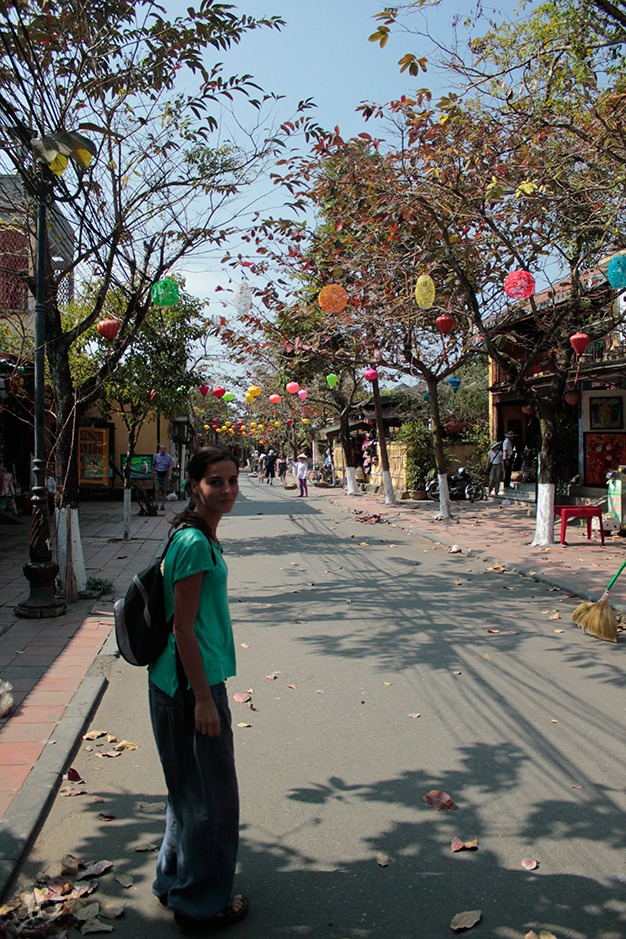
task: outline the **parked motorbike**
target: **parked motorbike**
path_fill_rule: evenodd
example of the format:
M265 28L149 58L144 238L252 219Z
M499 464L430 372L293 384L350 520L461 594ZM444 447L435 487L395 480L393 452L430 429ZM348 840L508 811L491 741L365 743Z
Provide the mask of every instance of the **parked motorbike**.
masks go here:
M463 467L459 467L456 474L451 474L447 475L449 494L451 499L465 499L472 502L482 500L485 496L485 492L483 487L473 481L469 472ZM428 497L434 501L439 501L440 496L439 491L439 483L438 476L436 474L431 478L426 477L426 492Z

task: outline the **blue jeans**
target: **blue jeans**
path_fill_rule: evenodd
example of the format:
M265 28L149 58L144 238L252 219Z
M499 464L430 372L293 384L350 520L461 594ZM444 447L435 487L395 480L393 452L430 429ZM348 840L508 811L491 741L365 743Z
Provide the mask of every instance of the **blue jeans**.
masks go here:
M220 716L221 734L212 738L189 729L180 687L172 698L150 682L150 711L153 730L168 789L166 829L157 860L157 874L152 891L161 898L166 897L168 908L193 919L207 919L218 913L230 902L235 872L239 832L239 802L230 711L224 682L210 688Z

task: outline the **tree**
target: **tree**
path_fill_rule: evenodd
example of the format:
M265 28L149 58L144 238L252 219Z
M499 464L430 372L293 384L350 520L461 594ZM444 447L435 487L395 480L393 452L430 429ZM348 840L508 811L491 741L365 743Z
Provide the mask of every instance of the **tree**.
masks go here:
M192 252L223 244L236 223L236 210L228 206L268 156L294 128L307 130L310 124L301 116L276 134L262 125L261 110L266 98L248 75L224 78L220 65L209 62L210 54L225 52L254 28L280 28L280 19L239 16L229 5L205 0L171 22L159 4L124 0L91 3L8 0L0 4L0 35L4 51L0 82L0 150L3 166L20 175L25 193L16 208L32 231L33 200L46 200L52 223L70 232L74 242L73 261L59 271L49 259L46 275L46 348L57 413L57 487L61 509L77 503L76 429L83 413L100 395L104 384L136 338L151 305L151 287ZM98 367L75 387L70 368L70 350L79 337L100 321L110 289L124 297L118 334ZM100 286L83 318L66 331L63 327L60 288L70 278L97 275ZM259 115L245 151L228 132L228 116L219 102L229 104L237 97L246 98Z

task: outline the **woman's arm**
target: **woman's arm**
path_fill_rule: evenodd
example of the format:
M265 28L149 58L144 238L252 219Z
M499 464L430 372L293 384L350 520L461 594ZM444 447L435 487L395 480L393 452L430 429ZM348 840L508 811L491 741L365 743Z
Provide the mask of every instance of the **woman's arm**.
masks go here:
M195 696L195 726L197 731L210 737L220 736L220 721L218 712L214 703L203 665L200 651L194 628L194 623L198 609L203 575L203 571L177 581L174 586L174 621L173 630L176 643L185 672Z

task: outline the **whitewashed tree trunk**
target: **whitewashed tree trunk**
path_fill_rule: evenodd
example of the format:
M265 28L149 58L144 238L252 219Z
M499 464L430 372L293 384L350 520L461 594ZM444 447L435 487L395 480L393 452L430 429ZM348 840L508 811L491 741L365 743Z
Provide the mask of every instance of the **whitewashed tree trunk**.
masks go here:
M123 493L123 540L127 541L131 539L131 516L132 494L132 490L129 488L124 488Z
M554 521L555 487L554 483L538 483L536 521L536 527L534 539L530 546L537 547L545 547L554 544Z
M356 472L355 467L346 466L345 470L346 474L347 490L347 494L356 496L361 494L358 488L356 478Z
M439 505L440 507L438 517L441 518L447 519L452 517L451 506L448 484L447 474L438 473L439 493Z
M64 586L65 600L69 603L76 602L80 592L86 589L87 578L79 526L79 514L77 508L66 507L60 510L55 508L55 516L57 535L57 551L61 582Z
M395 504L396 500L390 471L386 469L383 473L383 480L384 490L385 504Z

